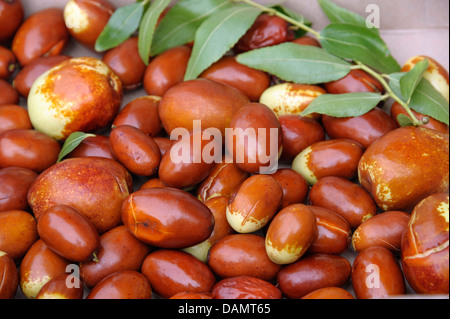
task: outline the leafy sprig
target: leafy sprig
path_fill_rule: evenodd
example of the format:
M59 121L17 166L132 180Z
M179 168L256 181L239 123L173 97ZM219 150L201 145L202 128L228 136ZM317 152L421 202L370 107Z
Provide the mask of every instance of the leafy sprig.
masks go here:
M331 23L319 32L313 29L311 22L301 15L282 5L264 6L253 0L179 0L170 8L170 0L140 0L133 4L117 9L109 21L96 43L96 50L103 51L111 48L124 41L138 30L138 43L140 56L147 65L151 58L173 47L195 41L184 80L196 79L206 69L226 54L250 27L259 14L264 13L277 16L288 22L296 32L297 37L308 33L317 38L322 47L318 48L290 43L286 43L242 53L237 56L237 62L270 73L285 81L310 84L327 82L337 80L345 76L353 69L360 69L368 73L381 83L386 91L384 95L376 93L359 93L342 95L324 94L313 100L303 114L320 113L340 117L355 117L371 110L381 101L391 98L403 106L408 115L398 119L401 125L421 125L427 123L428 117L418 121L412 110L419 112L449 125L449 108L447 100L422 76L429 65L427 59L421 62L408 72L400 72L400 66L381 37L378 29L367 26L364 17L339 6L328 0L318 0L319 5ZM161 19L161 13L168 8L167 14Z

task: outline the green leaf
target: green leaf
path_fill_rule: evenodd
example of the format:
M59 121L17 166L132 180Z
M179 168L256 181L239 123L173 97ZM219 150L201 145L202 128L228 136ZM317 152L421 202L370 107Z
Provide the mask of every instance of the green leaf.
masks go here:
M100 52L113 48L117 46L126 40L137 30L144 11L143 3L134 3L129 5L118 8L109 19L107 24L98 37L95 44L95 51Z
M415 111L431 117L448 125L449 125L449 103L433 86L427 79L422 77L422 78L414 91L409 102L409 107ZM389 85L393 92L398 96L406 103L406 99L402 96L401 90L400 79L406 74L403 72L389 74Z
M383 73L389 73L398 72L401 68L397 61L392 56L383 40L377 35L364 27L350 24L338 23L334 23L327 26L321 31L319 40L323 48L332 54L342 58L361 62Z
M231 1L223 0L180 0L169 10L156 29L152 46L152 51L155 56L173 47L185 44L194 40L196 31L203 22L210 16L230 7L231 7Z
M144 63L148 65L151 54L152 56L151 48L156 25L161 14L166 7L170 4L171 0L159 0L152 3L145 13L143 17L139 27L138 44L138 48L140 56Z
M318 2L326 16L327 16L331 23L342 23L358 25L358 26L365 27L372 32L379 35L379 30L376 28L367 28L366 19L358 14L339 6L332 2L328 0L318 0Z
M65 141L58 156L57 161L58 162L59 162L67 155L75 149L85 138L89 137L93 137L96 135L82 132L72 132Z
M240 63L256 69L262 70L278 77L283 80L291 82L307 84L313 84L324 83L340 79L348 74L351 69L351 64L328 53L324 50L316 47L291 43L284 43L279 45L263 48L243 53L237 56L237 61Z
M312 26L312 22L308 20L302 15L282 5L273 5L275 6L271 6L271 8L276 10L281 13L282 13L291 18L310 27ZM296 38L298 38L308 33L304 30L299 28L295 30L295 34Z
M237 5L216 14L210 17L201 25L197 31L191 56L187 68L184 80L189 80L197 78L200 74L212 64L224 56L226 52L230 50L247 31L252 25L261 12L259 9L245 5Z
M402 113L401 113L397 116L397 120L399 124L401 127L410 126L414 126L414 124L411 118L408 116Z
M402 95L405 99L407 104L409 104L411 98L414 91L422 78L423 74L427 69L429 64L428 59L424 59L416 64L410 71L403 75L400 79L400 87Z
M324 114L335 117L355 117L360 116L368 112L377 106L377 105L383 98L381 94L375 93L347 93L345 94L324 94L315 98L301 114L303 116L313 113L317 113Z

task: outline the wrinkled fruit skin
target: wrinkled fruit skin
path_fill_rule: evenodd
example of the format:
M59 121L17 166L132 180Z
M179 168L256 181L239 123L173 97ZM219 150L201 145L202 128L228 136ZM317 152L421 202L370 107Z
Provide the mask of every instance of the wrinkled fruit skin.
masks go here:
M404 127L390 132L371 145L366 151L361 158L358 169L359 182L372 196L380 208L385 211L392 210L410 211L419 202L426 197L434 193L448 191L449 167L449 144L448 135L427 128Z
M448 193L437 193L427 197L418 204L413 210L409 224L403 234L401 247L402 259L401 257L404 274L409 283L416 293L431 294L449 294L449 288L449 197Z
M235 52L239 53L264 47L283 43L294 39L294 32L288 28L289 24L285 21L277 16L266 14L261 14L256 20L252 26L243 37L239 40L234 49Z
M76 131L89 132L103 128L112 122L119 110L123 94L121 81L118 77L105 63L98 59L90 57L71 58L59 64L38 77L33 84L28 95L28 109L31 121L35 129L40 131L58 140L64 140L72 133Z

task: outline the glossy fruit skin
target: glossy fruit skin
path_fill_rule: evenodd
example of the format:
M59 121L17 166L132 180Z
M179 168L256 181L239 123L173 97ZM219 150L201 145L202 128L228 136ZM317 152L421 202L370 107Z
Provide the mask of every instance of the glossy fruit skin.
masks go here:
M117 127L121 125L129 125L139 129L151 137L155 137L159 135L162 129L161 122L159 118L158 107L161 98L157 96L152 96L147 96L139 97L127 103L119 112L113 120L112 127Z
M69 33L64 23L63 10L59 8L48 8L37 12L28 17L21 25L14 36L12 44L12 51L19 62L21 66L25 66L38 57L59 55L67 44L69 39Z
M157 136L152 139L155 141L159 148L162 156L167 152L174 143L176 141L165 137Z
M8 211L0 212L0 250L8 254L14 261L19 262L33 244L39 239L36 221L30 213L20 210L12 210ZM10 226L14 224L14 227Z
M317 235L311 244L308 250L309 253L319 253L336 254L338 255L344 253L349 248L352 234L350 225L348 223L342 216L326 208L315 206L309 206L310 210L314 213L316 219L317 231Z
M109 275L97 284L90 292L87 297L87 299L151 299L152 291L151 286L146 277L139 272L130 270L122 270Z
M0 198L2 198L0 206L0 212L11 210L22 210L29 211L29 206L27 200L27 194L30 187L38 175L35 171L26 168L14 167L0 168Z
M199 243L206 239L210 236L214 226L214 218L209 208L196 198L185 191L173 188L165 187L163 188L152 188L139 190L134 192L124 201L122 211L122 217L124 225L140 240L153 246L172 249L188 247Z
M21 69L19 71L14 78L13 85L20 95L24 97L28 97L29 92L34 81L42 74L58 64L71 58L66 55L55 55L53 56L45 56L39 57L35 59Z
M4 251L0 251L0 299L13 299L16 293L19 281L19 276L16 265L13 259Z
M374 109L363 115L357 117L341 118L332 117L327 115L322 115L322 123L329 137L333 139L348 139L353 140L362 145L365 150L369 146L375 141L389 132L399 127L388 114L376 106Z
M182 46L178 46L170 49L153 58L148 65L145 70L143 81L143 86L147 94L162 97L169 89L183 81L192 49L188 46L184 45Z
M344 217L351 227L353 229L357 228L364 221L376 215L377 209L375 202L367 192L359 185L341 177L332 176L328 176L322 178L311 188L309 198L311 204L315 206L323 207L335 212Z
M449 142L448 135L427 128L403 127L392 131L378 140L369 147L361 158L358 169L359 182L371 195L379 207L385 211L392 210L398 210L408 212L413 209L416 204L426 197L434 193L448 191L448 184Z
M225 56L202 73L200 77L229 85L240 90L249 97L250 101L254 102L258 102L261 95L270 85L270 78L266 73L241 64L237 62L235 56Z
M100 247L97 256L98 261L92 261L80 263L80 278L88 288L92 288L100 282L104 278L109 275L118 271L129 270L139 271L144 260L151 250L149 246L145 244L132 235L125 226L120 225L104 233L100 238Z
M131 90L140 87L142 83L146 66L139 55L138 48L138 37L131 37L116 47L108 51L104 54L102 59L118 76L122 82L123 88L126 90Z
M397 254L401 249L401 241L402 235L407 226L410 219L410 214L399 211L390 211L388 212L380 213L365 221L353 232L352 239L352 246L354 251L359 252L364 249L371 246L382 246Z
M414 56L408 59L402 67L401 71L406 72L410 71L417 63L427 58L429 63L427 70L424 71L423 77L429 81L436 89L439 92L449 101L449 74L447 70L437 61L431 57L422 55L417 55L419 56Z
M11 1L0 1L0 25L2 25L0 32L0 43L5 42L13 37L15 33L20 26L23 20L24 14L24 10L22 5L21 0L15 0Z
M233 133L225 135L225 141L227 152L240 169L249 173L260 173L275 172L279 157L282 150L282 145L283 137L280 123L276 115L270 108L263 104L259 103L248 103L241 107L232 117L229 127Z
M160 180L166 185L170 187L182 189L194 186L202 182L209 174L215 164L220 161L221 151L220 137L216 138L206 131L195 131L188 134L184 134L174 141L172 145L162 157L158 172Z
M37 219L51 206L59 204L69 205L77 209L93 223L100 235L121 224L121 215L122 203L132 190L132 180L130 175L122 165L108 158L89 157L87 158L73 158L62 161L54 165L39 175L30 188L27 197L29 203Z
M280 44L294 39L294 32L288 28L289 24L285 21L277 16L263 13L257 18L254 23L242 38L238 42L234 48L235 53L240 53L259 48Z
M8 79L14 72L17 68L17 62L15 57L11 50L5 47L0 45L0 78L4 79Z
M230 198L227 208L226 215L228 222L235 231L241 233L250 233L259 230L269 223L273 216L278 212L283 196L283 191L277 180L270 175L260 174L250 176L244 181Z
M248 173L242 170L234 163L226 158L223 158L222 162L215 164L208 175L197 187L197 197L204 202L212 198L220 196L230 197L237 189L242 182L249 177Z
M85 262L91 260L98 249L100 244L100 237L94 225L83 215L78 210L66 205L55 205L46 210L40 217L37 222L37 229L40 237L48 247L58 254L71 261L80 262Z
M278 117L281 125L283 138L283 148L280 160L291 161L302 151L309 146L317 142L325 140L325 131L322 125L317 121L310 118L298 116L299 115L283 115Z
M195 80L186 81L176 85L162 97L159 107L159 114L165 131L170 135L173 129L178 128L184 128L190 131L193 129L193 120L201 120L202 129L213 128L218 128L224 137L225 133L225 128L229 127L231 119L236 111L249 101L248 97L240 91L220 83L211 81L206 79L197 79Z
M203 262L207 262L209 251L212 245L214 245L217 241L226 236L234 233L234 231L227 221L226 214L226 207L228 203L228 197L222 196L218 196L209 199L203 203L210 209L210 210L213 215L214 219L214 228L210 236L204 241L200 243L190 247L184 248L183 250L193 255Z
M1 79L0 80L0 105L13 104L18 104L20 99L19 94L10 83L5 80Z
M95 43L99 35L109 20L115 9L107 0L69 0L64 7L64 21L72 37L90 49L94 49Z
M27 168L40 173L51 166L56 163L61 147L59 143L45 134L32 129L13 129L15 130L10 130L0 135L0 167L9 167L13 166Z
M139 189L153 188L160 187L165 187L167 186L163 183L162 183L160 179L156 177L152 178L151 178L142 184Z
M381 298L385 297L405 294L405 283L402 271L393 253L387 249L379 246L373 246L364 249L357 255L353 264L351 279L356 298L360 299Z
M181 292L210 293L216 281L214 274L207 266L207 265L188 253L176 250L156 250L148 255L143 262L141 271L143 275L147 277L154 291L163 298L169 298L174 295Z
M301 298L302 299L355 299L352 294L345 290L345 289L338 287L324 287L326 288L321 288L311 292Z
M404 274L408 282L416 293L421 294L449 294L449 250L448 246L449 236L449 226L448 217L449 197L448 193L435 193L425 198L416 206L411 214L411 219L402 237L401 258Z
M64 140L74 131L90 132L104 128L111 123L118 112L122 101L123 94L121 81L113 71L101 60L91 57L80 57L63 61L37 78L31 87L27 102L30 119L34 128L41 131L58 140Z
M348 75L338 80L326 83L324 83L324 87L327 92L331 94L356 93L359 92L371 92L380 93L384 92L383 86L375 79L366 72L362 70L355 69L350 71Z
M357 170L359 161L364 151L360 144L351 140L343 139L330 139L332 140L321 141L313 144L305 149L295 157L292 163L292 169L303 176L311 185L315 184L321 178L328 176L338 176L349 180L353 178L357 175Z
M6 105L0 105L0 134L8 130L15 129L32 129L32 127L27 110L27 109L19 105L12 104Z
M283 197L280 208L286 207L289 205L299 203L304 203L307 197L309 190L308 184L304 178L299 174L293 170L289 168L280 168L272 175L279 183L282 188L283 192Z
M302 45L308 45L317 47L321 47L321 45L319 41L314 38L310 36L304 36L300 37L291 41L291 42Z
M66 158L85 157L102 157L111 159L115 160L115 158L111 151L110 146L109 137L104 135L96 135L94 136L89 136L84 139L77 147L66 156Z
M282 266L272 262L267 255L265 248L265 241L264 237L254 234L231 234L221 239L212 246L209 254L208 265L216 275L223 278L227 278L245 275L251 276L270 281L275 278Z
M235 276L237 277L226 278L221 280L216 283L212 290L213 299L282 299L282 292L275 286L269 282L252 276Z
M78 278L71 274L64 273L54 277L43 286L39 291L35 299L83 299L84 286Z
M422 127L432 129L443 133L448 135L449 133L449 127L447 124L443 123L421 113L419 113L411 109L411 111L416 117L419 121L423 119L425 117L427 117L429 121L428 123L421 126ZM396 118L400 115L398 114L403 114L409 116L406 111L398 102L394 102L391 106L390 110L390 114L393 119L398 123L398 119Z
M347 259L341 256L328 254L311 254L281 269L277 276L278 286L287 298L300 298L311 292L321 288L336 286L341 287L347 282L351 275L351 265Z
M109 136L109 142L112 154L116 159L128 169L128 171L134 174L142 176L149 176L155 174L158 170L161 159L161 156L159 148L152 138L139 129L135 127L127 125L122 125L112 129Z
M317 235L317 231L316 218L313 212L306 205L300 204L293 204L286 207L277 213L271 222L268 228L265 239L265 248L270 260L278 264L289 264L294 262L301 258L306 252Z
M327 93L323 88L317 85L312 85L292 83L287 82L285 83L277 84L270 87L263 92L260 98L259 102L268 106L279 116L292 114L299 115L303 112L315 98L326 93ZM313 113L306 115L307 118L320 119L320 114Z
M20 265L19 274L19 282L21 290L24 296L30 299L34 299L37 295L40 289L51 279L61 274L66 272L66 269L70 262L54 252L46 246L40 238L32 245L24 257Z

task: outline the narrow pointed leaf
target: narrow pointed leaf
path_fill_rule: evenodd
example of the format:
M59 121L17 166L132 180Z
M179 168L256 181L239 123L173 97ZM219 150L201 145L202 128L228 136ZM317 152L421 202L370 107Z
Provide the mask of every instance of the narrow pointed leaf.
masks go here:
M87 133L81 132L73 132L65 141L58 156L57 161L58 162L59 162L66 156L76 148L85 138L89 137L93 137L96 135L94 134Z
M305 116L312 113L317 113L324 114L335 117L355 117L360 116L368 112L377 106L377 105L382 99L381 94L375 93L348 93L344 94L324 94L316 97L302 113L301 115Z
M407 104L409 103L413 93L420 82L424 73L428 67L429 63L427 58L417 63L410 71L403 75L400 79L400 87L402 95L405 99Z
M259 9L244 5L238 5L220 12L210 17L201 25L197 31L191 56L187 68L185 76L185 80L189 80L197 78L202 72L222 57L231 49L253 24L257 17L261 12Z
M402 113L401 113L397 116L397 120L399 124L401 127L410 126L414 126L414 124L411 118L408 116Z
M422 77L422 78L414 91L409 102L409 107L417 112L424 114L444 123L449 125L449 103L433 86L427 79ZM406 104L406 99L402 96L400 81L405 74L404 72L389 74L389 85L395 94L401 98Z
M400 71L400 66L390 53L388 48L382 39L377 35L370 31L365 27L350 24L336 23L332 23L324 28L320 34L320 42L324 49L330 53L344 59L348 59L361 62L369 66L382 73L391 73Z
M284 43L279 45L263 48L243 53L237 56L238 62L247 66L267 72L276 76L283 80L297 83L312 84L324 83L340 79L348 74L351 69L351 65L347 62L328 53L324 50L316 47L291 43Z
M171 0L159 0L153 2L149 7L145 13L143 17L139 27L138 44L138 48L140 56L144 63L148 65L151 54L151 47L153 40L153 36L155 31L156 25L161 14L166 7L170 4Z
M341 7L334 3L329 0L317 0L322 10L329 19L331 23L342 23L360 25L358 26L366 27L366 19L358 14ZM366 28L378 35L380 31L376 28Z
M231 1L227 0L180 0L172 7L161 21L157 28L156 28L152 45L152 51L155 56L173 47L185 44L194 40L196 31L203 22L210 16L231 7Z
M95 50L99 53L117 46L126 40L137 30L144 11L144 7L142 3L134 3L129 5L118 8L109 19L107 24L98 37L95 44Z

